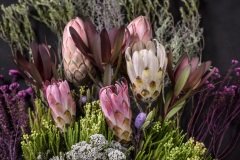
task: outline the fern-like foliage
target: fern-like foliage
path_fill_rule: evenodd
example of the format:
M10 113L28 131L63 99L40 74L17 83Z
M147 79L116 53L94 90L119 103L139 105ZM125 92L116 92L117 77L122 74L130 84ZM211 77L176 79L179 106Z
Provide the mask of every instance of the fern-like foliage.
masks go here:
M30 43L34 40L35 35L33 30L31 26L31 23L29 17L29 8L23 4L13 4L5 8L2 4L0 11L2 12L2 16L0 22L0 37L4 40L9 43L12 49L17 48L21 50L28 48Z
M53 123L51 118L50 111L45 108L44 107L41 100L37 99L35 101L35 111L30 111L29 113L31 132L28 136L28 134L24 134L23 137L21 144L22 145L23 157L28 160L36 160L39 154L40 153L49 152L49 155L53 156L54 155L58 155L58 154L60 150L60 132L57 128Z
M111 132L107 128L104 117L100 109L98 101L94 101L86 104L84 108L85 112L85 116L81 118L72 125L67 127L64 132L61 132L55 125L51 117L50 110L45 107L43 101L39 99L35 99L35 111L31 111L29 112L31 132L30 134L24 134L21 142L23 154L23 157L28 160L34 160L40 158L44 159L48 159L51 157L59 155L61 153L69 151L73 145L81 141L89 141L91 135L98 134L102 134L107 137L110 142L113 137Z
M190 139L186 142L184 142L185 136L175 125L174 122L168 121L167 121L163 123L158 122L154 122L153 126L144 131L143 139L139 144L139 151L138 149L135 159L136 160L160 159L165 160L184 160L188 159L209 160L212 158L207 154L207 150L203 144L193 140L194 139Z

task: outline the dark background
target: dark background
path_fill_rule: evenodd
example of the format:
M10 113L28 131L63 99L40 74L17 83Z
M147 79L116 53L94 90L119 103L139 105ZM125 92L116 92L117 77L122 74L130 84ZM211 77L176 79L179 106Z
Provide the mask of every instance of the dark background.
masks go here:
M240 60L240 0L200 0L200 11L202 18L201 24L204 29L205 43L205 48L203 52L203 56L204 60L211 60L214 66L219 67L224 71L230 66L231 59L235 58ZM11 57L11 53L9 48L7 44L0 40L0 74L6 75L8 69L16 68ZM240 160L239 144L238 146L228 158L227 156L227 160ZM177 11L180 5L180 0L172 0L172 7L175 17L180 18ZM0 4L10 4L17 1L15 0L0 0ZM41 29L38 30L41 32ZM234 128L231 129L234 130Z

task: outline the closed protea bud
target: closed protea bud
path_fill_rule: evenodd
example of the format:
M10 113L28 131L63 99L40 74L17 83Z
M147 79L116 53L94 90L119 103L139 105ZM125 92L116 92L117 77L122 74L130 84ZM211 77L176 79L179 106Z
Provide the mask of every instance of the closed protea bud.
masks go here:
M121 141L129 142L131 139L132 131L131 126L132 112L130 108L130 104L128 92L128 86L126 81L122 81L121 83L116 83L115 86L108 86L101 89L99 93L100 103L101 108L103 112L109 127L113 130L113 132L117 138Z
M145 42L151 40L152 38L152 28L150 23L147 17L143 16L140 16L136 18L132 21L130 23L127 27L128 30L130 34L130 36L134 37L134 39L138 41L140 40Z
M148 41L145 43L140 41L134 44L133 47L129 47L127 48L125 56L127 64L127 69L128 75L132 84L132 86L135 96L139 99L145 102L151 102L155 100L159 95L160 94L167 65L167 59L164 47L157 41L155 40L153 41Z
M57 126L58 127L63 130L65 125L68 124L72 124L70 123L74 120L76 113L76 105L71 95L70 89L68 84L67 81L62 81L64 82L53 83L53 84L48 86L46 90L46 95L49 106L50 107L52 116Z
M62 52L63 60L65 75L68 81L69 81L75 84L80 84L82 80L86 78L88 70L93 73L93 68L90 62L77 48L71 36L69 29L69 27L73 27L79 35L86 46L88 46L88 41L83 22L80 18L76 18L71 20L66 26L63 33Z

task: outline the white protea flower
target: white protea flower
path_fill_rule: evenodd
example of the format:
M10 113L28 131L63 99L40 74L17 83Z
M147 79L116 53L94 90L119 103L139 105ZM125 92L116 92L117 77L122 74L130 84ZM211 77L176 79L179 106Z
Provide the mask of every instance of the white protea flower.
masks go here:
M127 48L125 56L127 64L127 69L128 75L132 84L133 91L136 97L141 100L145 102L151 102L155 100L159 95L160 94L167 65L167 58L164 46L160 44L157 40L152 40L154 41L149 41L145 42L139 41L135 43L132 47Z

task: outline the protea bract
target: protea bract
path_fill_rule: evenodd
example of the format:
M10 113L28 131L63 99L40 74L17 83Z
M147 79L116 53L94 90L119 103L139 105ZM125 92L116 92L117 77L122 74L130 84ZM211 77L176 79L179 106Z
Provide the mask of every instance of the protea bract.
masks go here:
M142 41L146 42L152 39L152 29L151 24L147 17L143 16L140 16L131 21L129 25L127 26L128 32L129 30L130 36L134 39L132 40L138 41Z
M149 41L145 42L139 41L135 43L132 47L128 47L126 51L125 56L127 64L127 69L128 75L132 84L133 91L136 97L141 100L145 102L151 102L155 100L159 95L160 94L163 83L164 78L167 65L167 59L165 50L164 46L160 44L157 40L153 40L155 41Z
M49 106L51 110L51 114L58 128L62 129L63 130L66 124L71 124L71 121L72 123L74 119L76 114L76 105L72 97L69 86L66 80L62 82L55 82L47 87L46 91L46 95Z
M132 111L131 111L129 98L128 91L128 86L126 81L124 79L124 81L116 83L115 85L107 86L101 89L99 93L100 103L101 108L103 112L109 127L112 129L115 135L119 140L120 141L129 142L131 139L132 131L131 127Z
M69 29L69 27L73 27L80 37L85 45L88 46L88 39L86 34L83 20L77 17L77 18L71 20L66 26L63 33L62 52L63 62L65 75L68 81L69 81L75 84L79 84L84 80L86 79L88 71L90 72L94 72L92 64L90 62L75 45L75 44L71 36Z

